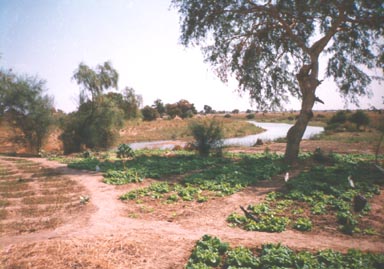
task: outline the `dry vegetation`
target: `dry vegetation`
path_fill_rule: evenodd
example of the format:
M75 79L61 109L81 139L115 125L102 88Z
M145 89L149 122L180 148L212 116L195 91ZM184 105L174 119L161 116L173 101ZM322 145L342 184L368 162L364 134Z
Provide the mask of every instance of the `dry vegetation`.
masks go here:
M30 233L45 229L52 229L61 224L64 216L67 217L82 210L79 201L79 194L83 191L83 187L78 185L75 181L69 179L52 169L47 169L36 163L25 159L17 158L8 158L2 157L0 160L0 236L26 233Z

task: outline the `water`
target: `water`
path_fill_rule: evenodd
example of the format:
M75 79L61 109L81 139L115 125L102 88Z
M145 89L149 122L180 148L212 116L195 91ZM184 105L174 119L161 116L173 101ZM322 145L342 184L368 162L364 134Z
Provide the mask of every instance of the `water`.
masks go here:
M285 138L288 131L292 124L280 123L268 123L252 121L248 121L251 123L266 130L266 131L258 134L237 138L230 138L224 140L224 145L251 146L255 145L256 142L259 138L263 141L268 141L275 140L279 138ZM324 127L307 126L306 130L303 136L303 139L308 139L313 136L319 134L324 131Z
M292 125L283 123L268 123L252 121L248 121L251 123L266 130L266 131L258 134L235 138L224 139L224 146L254 146L256 142L259 138L263 141L268 141L286 137L287 132ZM133 150L146 148L151 149L172 149L174 146L179 145L183 147L186 143L181 141L165 140L160 141L140 142L130 144ZM304 134L303 139L308 139L313 136L319 134L325 130L321 127L307 126L306 130Z

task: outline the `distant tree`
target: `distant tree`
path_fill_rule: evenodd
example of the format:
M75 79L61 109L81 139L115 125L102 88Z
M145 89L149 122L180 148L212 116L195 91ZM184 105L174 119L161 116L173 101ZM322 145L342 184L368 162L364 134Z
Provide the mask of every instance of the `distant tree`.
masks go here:
M151 106L155 109L156 109L160 116L162 116L166 113L166 109L164 104L163 103L160 99L156 99L154 102L153 106Z
M212 107L208 105L204 105L204 113L207 114L211 114L213 111Z
M234 114L239 114L240 110L239 112L239 109L235 109L231 112Z
M194 104L189 103L189 101L183 99L178 102L173 104L167 104L165 108L166 108L166 113L172 118L178 116L182 118L187 118L191 117L196 114L197 114L197 110L195 109Z
M160 116L158 112L155 108L149 106L145 106L141 111L142 116L144 121L151 121L156 120Z
M166 104L165 106L166 112L171 118L175 118L177 116L181 117L182 112L180 108L177 104L178 103L173 103L175 104Z
M346 122L347 120L347 115L345 111L337 111L335 115L334 114L328 122L328 124L342 124Z
M349 117L349 121L355 124L357 124L356 125L357 130L361 130L359 129L363 126L368 126L370 122L370 118L369 117L364 111L358 110Z
M9 121L13 126L21 130L30 148L33 153L38 153L43 144L43 141L49 131L50 124L52 123L53 102L53 98L43 93L46 91L45 84L46 82L36 77L26 75L22 76L7 72L0 71L0 115L6 113L7 113Z
M321 82L319 78L319 59L327 60L326 77L333 77L342 95L353 103L358 103L359 97L370 93L368 86L375 77L369 75L366 71L377 67L384 70L384 47L383 43L384 21L383 2L376 0L348 0L314 1L279 0L270 1L254 0L224 0L220 1L200 0L172 0L173 5L179 12L181 19L181 42L185 45L201 45L205 54L205 60L213 65L222 81L228 81L229 77L237 78L239 85L237 90L247 92L261 110L279 108L293 96L301 98L301 111L295 125L287 132L287 145L284 158L288 164L297 161L300 143L306 128L313 115L312 109L316 101L322 102L316 95L316 90Z
M126 118L131 119L137 118L140 117L140 108L143 102L142 96L136 94L134 89L129 87L125 87L123 90L123 93L124 107L122 107L126 116Z

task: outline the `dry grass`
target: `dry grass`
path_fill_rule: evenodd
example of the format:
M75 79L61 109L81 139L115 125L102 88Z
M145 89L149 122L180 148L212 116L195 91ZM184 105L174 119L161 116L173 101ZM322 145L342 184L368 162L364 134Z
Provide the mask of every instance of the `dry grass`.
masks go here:
M128 121L124 127L120 132L119 142L129 143L134 142L160 140L175 140L173 139L188 141L192 139L192 137L189 131L189 124L197 119L193 118L192 119L176 120L160 120L148 122L144 121ZM261 129L247 122L245 118L242 120L237 119L225 118L222 116L215 116L214 118L222 124L224 132L224 137L235 137L253 134L261 132Z
M118 238L104 238L82 239L58 240L43 241L43 242L18 245L5 251L6 255L0 256L0 264L2 264L7 268L21 268L25 269L44 268L53 268L57 269L80 268L96 269L137 268L135 262L137 263L141 250L137 245L130 242L127 238L120 237Z
M43 168L38 164L31 161L17 158L0 158L1 169L3 175L0 179L0 235L7 235L33 232L45 229L53 229L63 222L71 213L81 212L81 205L78 197L83 190L83 188L73 181L60 174L57 170ZM18 171L16 177L14 171Z

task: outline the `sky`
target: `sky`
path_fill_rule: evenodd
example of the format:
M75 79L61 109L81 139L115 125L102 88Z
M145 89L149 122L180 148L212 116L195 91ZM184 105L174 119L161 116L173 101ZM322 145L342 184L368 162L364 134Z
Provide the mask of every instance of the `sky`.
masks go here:
M183 47L179 42L180 32L179 17L175 9L170 8L170 0L0 0L0 68L10 69L19 74L36 75L47 82L48 94L54 97L56 108L69 112L76 110L80 87L71 79L76 68L82 62L92 68L109 60L119 74L119 88L132 87L143 99L143 105L152 105L156 99L162 100L164 104L177 102L183 98L194 104L198 111L203 110L204 105L209 105L215 110L231 111L236 108L242 111L256 108L245 93L242 97L235 91L237 84L226 85L217 78L209 65L205 63L199 47ZM317 94L326 104L316 103L314 109L319 110L342 109L346 108L355 109L354 105L346 104L336 91L335 85L326 79L317 89ZM372 87L373 95L371 99L361 98L360 108L383 108L384 85L376 83ZM286 105L286 110L300 110L300 104L296 99Z

